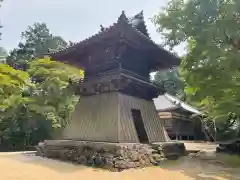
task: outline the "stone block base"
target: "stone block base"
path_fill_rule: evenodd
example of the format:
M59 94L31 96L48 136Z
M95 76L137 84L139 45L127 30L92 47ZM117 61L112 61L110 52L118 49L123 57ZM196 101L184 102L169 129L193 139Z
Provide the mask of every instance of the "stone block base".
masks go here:
M49 140L39 144L36 148L37 150L37 155L38 155L50 158L59 159L65 161L69 161L84 165L107 169L113 171L121 171L126 169L144 167L155 165L159 165L161 163L165 160L178 157L184 155L185 151L185 147L183 143L169 143L149 144L115 143L93 142L80 141L60 140Z

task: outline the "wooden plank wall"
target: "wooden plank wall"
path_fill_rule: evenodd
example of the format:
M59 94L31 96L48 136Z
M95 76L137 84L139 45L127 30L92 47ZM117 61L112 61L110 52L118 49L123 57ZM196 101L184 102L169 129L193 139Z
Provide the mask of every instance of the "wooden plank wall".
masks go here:
M66 139L75 139L91 141L97 141L118 142L118 122L117 124L118 118L118 93L113 92L111 93L105 93L97 95L91 96L83 96L80 98L80 102L77 106L75 111L72 115L69 126L64 130L63 137Z
M139 109L141 112L142 117L148 137L150 142L155 142L166 141L167 137L166 138L167 135L161 122L154 104L153 101L149 101L131 96L126 95L119 93L119 111L120 109L119 116L119 141L122 142L139 142L138 139L133 120L132 116L131 109Z
M177 119L189 121L192 121L192 119L186 115L184 114L173 112L159 112L158 115L159 113L160 119Z
M132 115L131 109L140 109L142 117L148 137L150 142L156 142L165 141L168 137L161 122L155 107L153 101L149 101L135 97L122 94L118 92L110 92L97 95L85 97L83 96L81 97L80 102L77 106L75 111L70 119L70 123L63 131L63 139L73 139L91 141L116 142L135 142L135 143L139 142L133 120Z

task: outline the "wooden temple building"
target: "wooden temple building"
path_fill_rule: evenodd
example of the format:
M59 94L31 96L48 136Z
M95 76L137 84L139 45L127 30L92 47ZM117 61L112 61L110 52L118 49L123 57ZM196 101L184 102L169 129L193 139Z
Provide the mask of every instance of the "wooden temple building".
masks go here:
M158 98L154 99L154 103L158 112L159 117L165 128L171 140L206 140L206 138L202 124L200 115L202 113L191 106L181 101L175 97L170 95L170 94L165 93L164 95L160 95Z
M102 27L98 33L86 39L67 48L54 53L50 55L53 60L60 61L84 69L85 74L83 81L76 86L76 93L81 94L80 101L70 119L69 124L63 131L61 139L70 139L87 141L116 142L126 142L143 143L164 141L168 140L168 136L160 120L154 104L153 99L164 93L164 88L150 81L150 72L179 65L180 61L179 59L153 42L149 36L144 20L142 12L128 19L123 11L116 23L111 26L106 28Z

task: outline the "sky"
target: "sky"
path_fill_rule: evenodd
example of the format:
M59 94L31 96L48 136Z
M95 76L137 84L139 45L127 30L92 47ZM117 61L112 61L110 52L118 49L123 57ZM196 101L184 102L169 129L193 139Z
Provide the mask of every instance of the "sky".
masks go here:
M64 37L63 38L68 41L78 42L96 33L100 30L100 25L106 26L106 27L117 21L123 9L128 17L130 17L138 13L142 10L144 11L144 15L148 31L152 39L156 42L161 42L160 34L156 32L156 27L152 24L150 19L155 14L160 11L162 6L166 5L168 0L4 0L4 1L0 10L0 19L3 26L1 30L2 34L2 40L0 41L0 45L8 50L8 51L16 47L21 38L20 39L21 32L25 31L29 25L31 25L35 22L45 22L53 35ZM175 50L180 54L183 50L181 47Z

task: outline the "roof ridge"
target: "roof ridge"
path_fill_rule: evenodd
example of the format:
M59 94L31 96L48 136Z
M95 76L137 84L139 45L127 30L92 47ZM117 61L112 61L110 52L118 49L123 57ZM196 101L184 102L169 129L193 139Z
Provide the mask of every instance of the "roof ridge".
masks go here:
M167 95L179 101L179 103L180 107L181 107L186 110L189 111L190 111L190 110L183 107L184 106L182 105L187 106L195 110L196 112L197 110L200 114L201 112L194 107L187 103L174 96L169 94L170 93L165 93L164 95ZM172 101L166 96L164 96L170 101Z
M58 51L51 53L53 55L57 53L63 52L67 50L69 48L73 48L78 45L86 42L90 39L94 38L101 35L101 34L105 33L115 27L119 22L121 15L118 19L118 21L115 23L114 23L106 28L105 27L103 31L100 31L97 33L82 40L76 43L73 43L73 45L70 45L62 49L61 49Z
M172 105L177 106L177 104L176 104L170 99L168 99L170 98L165 95L169 95L172 96L170 94L166 93L165 92L164 96Z
M144 28L146 32L144 33L139 30L141 33L150 38L150 36L148 32L147 25L146 27L146 22L144 16L143 9L141 12L135 15L130 18L128 18L130 22L131 21L131 25L134 26L133 22L132 21L135 20L142 20ZM138 30L138 29L136 26L135 28Z
M121 15L118 18L117 22L114 23L108 27L104 28L104 30L103 31L99 31L99 32L91 36L76 43L73 43L73 44L59 50L54 52L50 53L52 55L63 52L65 52L67 49L76 47L78 45L86 42L91 39L101 35L104 33L108 32L110 30L115 27L115 26L124 22L130 26L138 33L143 37L149 41L155 44L156 44L155 42L151 40L151 38L145 35L132 25L129 23L129 19L126 17L125 12L126 11L122 11Z
M172 56L176 56L178 59L179 57L178 58L177 56L163 48L162 46L158 44L154 41L152 40L150 36L149 37L144 34L138 30L138 29L134 27L130 24L128 22L128 26L129 24L132 28L133 27L134 30L139 33L140 37L141 36L150 42L152 42L154 44L160 49L164 51L170 55Z
M51 52L47 55L53 56L58 53L63 53L70 49L71 48L76 48L78 45L86 43L90 40L94 38L99 37L114 28L118 25L121 25L122 23L127 25L132 28L131 29L137 33L143 38L147 41L155 45L156 45L156 47L164 51L171 56L178 58L178 57L173 54L169 52L165 49L162 47L161 47L155 42L151 39L151 37L144 34L136 28L130 23L128 18L126 17L125 12L126 11L122 11L121 15L118 17L117 22L113 23L113 24L105 28L101 32L101 29L98 33L94 34L91 36L76 43L74 43L64 48L60 49L59 50L54 52ZM143 11L140 12L143 13ZM144 24L146 27L145 23ZM147 28L146 29L147 31Z

